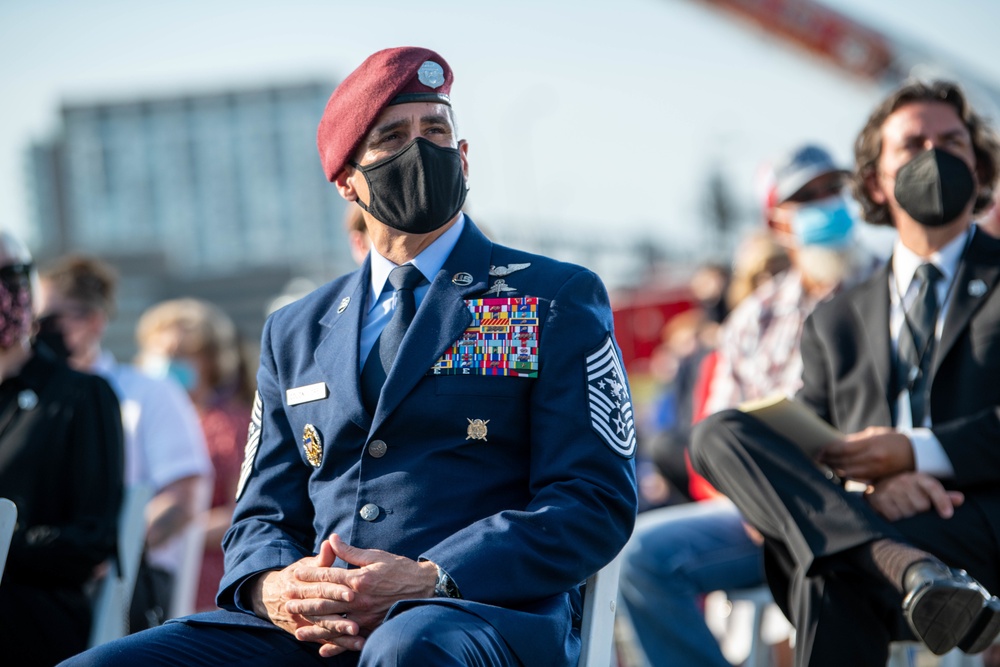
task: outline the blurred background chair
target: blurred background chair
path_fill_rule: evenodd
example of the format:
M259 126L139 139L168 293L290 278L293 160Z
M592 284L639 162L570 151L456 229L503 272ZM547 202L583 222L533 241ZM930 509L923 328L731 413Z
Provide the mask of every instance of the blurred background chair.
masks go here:
M617 605L619 572L621 567L620 557L616 556L610 563L589 578L586 583L581 629L581 655L578 663L579 667L609 667L612 663L614 644L615 616Z
M0 578L1 580L12 537L16 525L17 515L17 507L12 501L6 498L0 498Z
M205 546L206 527L208 518L206 513L209 508L212 494L211 481L203 478L199 480L193 505L200 510L182 533L183 552L179 567L174 577L170 606L167 618L175 618L196 612L196 601Z
M713 592L706 597L705 605L706 621L713 632L719 639L723 653L730 662L748 667L769 667L775 664L781 664L774 652L774 646L791 638L794 630L775 603L769 588L763 585L758 587Z
M113 560L105 577L99 584L94 603L94 614L89 643L92 647L128 634L128 612L144 545L146 532L145 507L153 493L152 485L140 484L129 487L126 491L119 518L118 543L118 557Z
M983 659L981 655L967 655L956 648L936 659L922 644L915 642L893 642L890 647L890 655L886 667L917 667L935 659L937 667L982 667Z

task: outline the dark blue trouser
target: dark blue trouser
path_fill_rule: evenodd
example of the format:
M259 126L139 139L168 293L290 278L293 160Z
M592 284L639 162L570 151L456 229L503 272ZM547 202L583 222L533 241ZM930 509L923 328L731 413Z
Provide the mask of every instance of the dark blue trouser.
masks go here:
M419 605L397 614L373 632L361 653L350 652L327 659L318 656L318 645L300 642L287 633L240 626L200 625L174 622L99 646L64 662L61 667L210 667L229 665L243 667L371 667L433 666L517 667L521 664L496 630L478 617L461 609L442 605Z

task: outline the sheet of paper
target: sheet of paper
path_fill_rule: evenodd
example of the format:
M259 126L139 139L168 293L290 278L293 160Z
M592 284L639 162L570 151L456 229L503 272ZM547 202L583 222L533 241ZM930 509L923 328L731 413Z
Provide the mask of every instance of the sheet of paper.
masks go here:
M781 395L744 403L738 407L742 411L752 415L766 424L775 431L798 445L811 457L816 457L824 447L834 441L843 439L843 434L823 420L805 405Z

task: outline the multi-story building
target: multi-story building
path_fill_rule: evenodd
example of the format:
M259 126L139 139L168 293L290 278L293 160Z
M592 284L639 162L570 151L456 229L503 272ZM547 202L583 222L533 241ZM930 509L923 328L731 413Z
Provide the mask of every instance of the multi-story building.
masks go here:
M192 275L224 273L255 266L300 265L313 275L341 268L348 259L341 223L343 203L321 172L315 147L315 130L333 84L310 83L230 91L94 103L65 103L61 110L61 128L52 140L33 146L29 156L37 239L43 252L71 249L123 253L163 251L169 267Z
M322 173L315 145L316 128L334 83L309 83L107 101L64 103L60 110L60 126L51 138L34 144L28 152L28 176L32 218L32 246L42 259L73 250L105 256L118 266L136 309L161 299L199 291L199 283L229 285L240 294L215 293L217 303L228 310L255 311L247 302L260 302L260 315L245 322L247 336L257 336L267 303L277 295L286 279L303 276L319 283L352 268L343 225L345 204ZM134 324L127 307L122 311L122 328ZM136 260L156 256L157 261Z

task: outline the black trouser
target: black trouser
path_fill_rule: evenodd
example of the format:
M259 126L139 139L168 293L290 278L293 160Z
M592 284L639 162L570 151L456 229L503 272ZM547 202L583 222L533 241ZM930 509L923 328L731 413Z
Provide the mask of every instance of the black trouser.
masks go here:
M991 591L997 591L1000 554L992 530L974 498L968 498L947 521L931 511L891 524L875 513L859 493L850 493L834 482L795 445L749 415L731 409L708 417L695 427L691 455L694 468L737 505L748 522L764 535L768 582L779 605L796 628L796 664L802 666L885 665L890 640L912 638L901 615L901 595L888 581L855 568L843 553L881 537L905 541L934 554L949 565L965 569Z
M86 648L91 620L91 603L80 586L58 586L48 582L28 583L18 580L8 572L0 588L0 662L4 665L30 667L49 667Z

